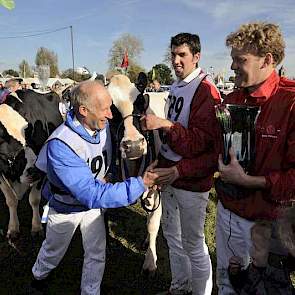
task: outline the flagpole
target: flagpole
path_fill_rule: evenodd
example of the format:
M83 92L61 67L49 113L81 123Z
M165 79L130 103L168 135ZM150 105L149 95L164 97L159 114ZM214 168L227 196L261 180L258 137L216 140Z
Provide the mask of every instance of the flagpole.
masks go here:
M73 37L73 33L72 24L70 27L71 39L71 43L72 59L72 68L73 80L75 80L75 65L74 54L74 50Z

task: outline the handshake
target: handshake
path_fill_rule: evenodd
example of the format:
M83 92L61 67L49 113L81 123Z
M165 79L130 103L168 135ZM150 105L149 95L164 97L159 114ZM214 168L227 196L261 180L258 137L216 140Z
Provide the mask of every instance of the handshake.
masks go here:
M159 162L155 161L150 165L149 165L142 176L144 184L147 188L151 188L155 185L159 186L159 187L171 184L178 178L179 178L179 173L176 166L173 166L169 168L156 168L156 167L158 163Z

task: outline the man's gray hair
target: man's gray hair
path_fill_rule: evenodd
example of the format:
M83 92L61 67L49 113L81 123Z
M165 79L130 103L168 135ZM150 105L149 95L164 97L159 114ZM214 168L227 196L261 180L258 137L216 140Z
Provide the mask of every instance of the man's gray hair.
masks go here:
M82 105L86 106L87 107L91 107L91 92L87 91L88 87L90 87L94 84L97 84L97 82L93 81L86 81L80 83L71 90L71 99L72 107L73 105L75 111Z

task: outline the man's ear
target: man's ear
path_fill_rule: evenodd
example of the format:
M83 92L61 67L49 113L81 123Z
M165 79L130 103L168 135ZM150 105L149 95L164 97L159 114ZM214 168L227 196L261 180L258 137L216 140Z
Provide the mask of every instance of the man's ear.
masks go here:
M88 109L83 105L80 105L78 111L79 109L79 114L84 117L86 117L88 113Z
M200 52L199 52L193 55L194 62L196 63L196 66L199 62L200 58Z
M264 68L274 64L275 63L274 60L273 55L271 53L267 53L264 58L263 66L262 67Z

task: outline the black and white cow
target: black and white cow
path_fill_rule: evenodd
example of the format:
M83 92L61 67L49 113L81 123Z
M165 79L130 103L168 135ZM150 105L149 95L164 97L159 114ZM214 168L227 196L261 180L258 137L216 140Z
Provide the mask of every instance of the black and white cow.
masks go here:
M12 244L20 232L19 227L19 220L17 214L17 207L18 201L29 188L31 189L29 196L29 202L33 209L32 226L32 234L42 232L39 210L40 196L40 191L37 187L37 183L30 184L32 180L28 173L28 168L31 175L36 157L45 141L57 126L62 123L62 118L58 107L60 99L57 94L53 93L40 94L31 90L19 90L7 96L5 102L0 105L0 188L4 195L9 209L9 219L7 235L8 240Z
M122 169L122 178L140 174L153 158L157 156L161 142L158 133L154 131L153 138L143 132L138 124L138 118L144 113L148 114L151 113L164 118L164 110L165 100L168 96L168 92L156 93L149 93L149 95L143 95L143 90L139 81L136 85L130 82L129 78L124 75L116 75L111 78L108 86L108 90L113 99L113 103L121 115L121 124L124 125L122 136L115 135L115 140L120 139L119 147L122 155L119 159L122 162L120 166L128 169ZM143 199L146 207L151 209L147 218L147 227L148 235L146 241L148 245L143 266L143 270L151 273L155 272L157 267L156 240L160 224L162 209L159 199L159 194L155 191L149 191L144 194ZM140 156L142 161L135 161ZM129 169L129 173L124 171ZM119 135L120 132L114 132Z

